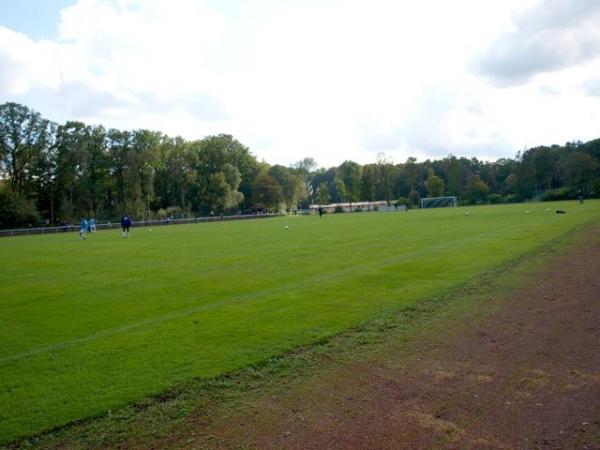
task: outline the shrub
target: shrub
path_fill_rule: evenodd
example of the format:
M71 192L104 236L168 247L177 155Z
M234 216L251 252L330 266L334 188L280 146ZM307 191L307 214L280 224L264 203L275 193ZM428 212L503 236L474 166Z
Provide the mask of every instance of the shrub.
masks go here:
M562 187L562 188L547 190L542 194L541 199L543 201L565 200L576 199L578 196L578 192L576 188L572 187Z
M520 201L520 197L518 195L514 194L509 194L504 197L504 201L507 203L516 203Z
M28 199L0 185L0 228L10 228L17 227L36 226L40 224L40 218L33 200Z
M494 193L495 194L491 194L488 196L488 200L490 204L498 204L503 203L504 199L503 198L500 194Z
M182 208L178 206L171 206L166 209L166 212L168 217L177 218L181 218L183 217Z
M400 206L405 205L407 209L411 208L412 206L410 200L407 198L402 196L398 198L395 204L398 206Z

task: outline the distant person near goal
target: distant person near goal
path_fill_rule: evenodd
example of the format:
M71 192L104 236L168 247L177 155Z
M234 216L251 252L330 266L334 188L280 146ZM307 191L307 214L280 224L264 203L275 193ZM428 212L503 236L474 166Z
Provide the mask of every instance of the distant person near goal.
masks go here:
M129 237L129 236L131 224L131 220L129 216L126 214L122 217L121 221L122 231L122 238Z

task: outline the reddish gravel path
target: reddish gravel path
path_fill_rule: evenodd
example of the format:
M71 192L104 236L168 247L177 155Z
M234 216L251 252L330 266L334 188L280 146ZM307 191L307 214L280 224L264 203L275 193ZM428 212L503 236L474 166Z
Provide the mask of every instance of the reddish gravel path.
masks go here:
M600 449L600 228L587 233L585 242L569 248L546 270L512 296L501 300L496 310L471 326L467 318L462 327L459 320L453 332L438 338L425 337L407 345L385 345L384 352L364 361L336 365L291 387L289 391L261 400L244 413L225 418L206 418L199 413L191 418L192 431L184 437L171 438L162 443L167 446L206 448L349 449L410 449L433 448L480 449Z

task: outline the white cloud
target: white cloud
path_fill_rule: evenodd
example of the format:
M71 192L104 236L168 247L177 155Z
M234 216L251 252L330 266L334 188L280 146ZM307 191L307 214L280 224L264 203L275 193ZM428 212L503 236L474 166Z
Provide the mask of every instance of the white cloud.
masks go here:
M591 96L600 97L600 79L592 79L582 84L582 87L586 95Z
M201 118L211 120L211 108L219 119L225 115L217 100L208 93L213 87L218 76L208 64L217 51L223 28L223 19L200 1L173 0L168 2L157 0L138 2L127 0L82 0L77 4L62 11L58 39L54 42L44 41L36 42L23 35L0 27L0 53L4 90L3 95L7 97L35 91L48 100L54 91L55 96L78 95L82 101L67 98L62 116L81 112L80 106L68 109L72 105L86 106L85 101L90 100L83 118L100 121L113 115L123 121L121 126L147 127L139 115L160 107L164 113L189 108L192 115L199 113ZM199 107L198 98L207 100L207 107ZM115 104L95 100L111 98Z
M184 0L173 0L169 1L149 0L138 2L127 0L114 1L82 0L76 5L66 9L61 14L59 40L63 43L70 43L75 47L80 59L93 77L113 87L120 88L127 92L159 91L160 95L169 96L183 91L194 90L209 83L211 76L206 64L216 53L223 26L221 17L206 7L202 1Z
M25 35L0 26L0 95L12 95L25 93L33 88L41 86L51 88L55 88L60 85L60 69L56 59L56 55L58 48L54 43L48 41L34 42Z
M560 0L534 1L425 0L417 2L339 0L254 2L248 4L235 0L224 3L195 0L82 0L63 11L56 41L38 41L0 26L0 101L21 101L57 121L76 119L122 129L149 128L192 139L223 132L233 134L261 158L273 163L287 164L310 155L326 167L350 158L364 163L372 162L381 150L398 162L413 154L421 159L454 154L487 158L508 157L524 147L597 137L597 82L599 46L597 2ZM477 72L470 72L474 60Z
M549 0L539 3L534 7L515 15L514 20L515 28L502 34L481 54L473 62L473 71L486 76L499 85L506 85L526 83L534 76L539 73L555 71L584 63L600 56L600 3L596 0Z

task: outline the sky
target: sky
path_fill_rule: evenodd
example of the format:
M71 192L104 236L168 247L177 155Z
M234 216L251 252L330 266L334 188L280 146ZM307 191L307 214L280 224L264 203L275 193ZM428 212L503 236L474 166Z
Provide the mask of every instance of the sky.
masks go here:
M364 164L382 157L399 164L412 155L420 161L454 155L489 160L513 157L525 148L600 138L600 0L587 0L225 0L0 0L0 103L11 101L24 104L53 121L77 120L123 130L148 129L193 140L220 133L232 134L260 159L273 164L289 165L310 156L322 167L336 166L348 159Z

